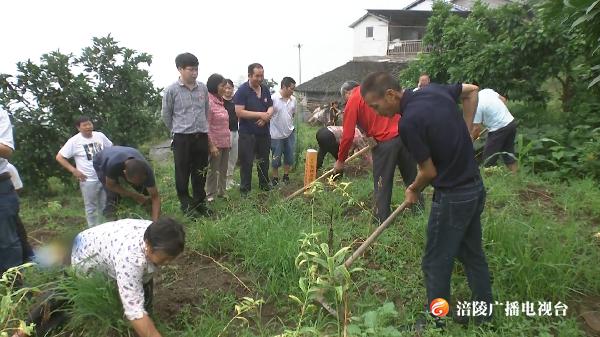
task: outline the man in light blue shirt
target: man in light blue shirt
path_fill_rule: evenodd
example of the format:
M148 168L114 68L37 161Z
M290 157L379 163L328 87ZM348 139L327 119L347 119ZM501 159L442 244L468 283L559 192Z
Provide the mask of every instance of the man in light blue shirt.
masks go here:
M502 155L505 164L512 172L516 172L518 167L514 153L514 146L517 124L506 105L506 98L496 92L492 89L486 88L478 92L478 104L473 123L474 127L472 133L472 138L476 139L479 135L482 129L482 125L486 127L489 132L484 149L484 166L494 166L496 163L500 154Z

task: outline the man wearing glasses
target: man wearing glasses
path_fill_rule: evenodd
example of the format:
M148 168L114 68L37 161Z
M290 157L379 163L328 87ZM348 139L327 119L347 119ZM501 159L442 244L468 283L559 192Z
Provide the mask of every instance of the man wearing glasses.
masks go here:
M175 167L175 180L177 195L180 201L181 209L184 213L193 216L199 215L208 216L211 212L206 208L205 201L206 195L205 191L206 171L208 164L209 147L207 113L209 109L208 92L206 85L196 80L198 75L198 59L192 53L183 53L176 57L175 62L180 75L177 81L165 89L162 104L162 117L165 124L173 136L173 147ZM192 197L189 196L188 187L191 175Z

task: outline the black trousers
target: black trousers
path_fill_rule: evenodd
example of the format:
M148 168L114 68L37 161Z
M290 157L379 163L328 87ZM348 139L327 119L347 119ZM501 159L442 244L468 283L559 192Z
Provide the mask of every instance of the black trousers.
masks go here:
M417 164L408 151L402 142L399 136L395 138L379 143L372 149L375 208L375 217L380 223L386 220L391 213L390 205L394 180L394 175L396 167L399 169L406 187L410 185L415 180L417 173ZM423 198L421 194L418 207L423 207Z
M337 160L338 156L339 149L339 145L336 139L334 134L328 129L325 127L318 130L316 136L317 141L319 146L317 158L317 170L322 167L325 156L329 153Z
M501 154L505 164L508 165L516 162L515 155L515 149L514 145L516 136L517 122L514 120L506 126L488 134L488 135L484 150L484 166L488 167L491 166L495 166L499 156Z
M252 175L252 167L256 157L257 165L257 173L259 181L259 185L261 189L268 189L269 185L269 179L268 175L269 165L269 156L271 144L270 135L258 135L239 132L238 151L238 156L240 163L240 192L245 193L249 192L251 189Z
M205 133L196 133L192 134L175 134L173 138L173 147L175 167L175 180L177 195L180 201L182 210L186 211L191 208L204 204L206 196L205 187L209 153L208 148L208 135ZM191 176L192 193L192 197L189 196L188 187Z

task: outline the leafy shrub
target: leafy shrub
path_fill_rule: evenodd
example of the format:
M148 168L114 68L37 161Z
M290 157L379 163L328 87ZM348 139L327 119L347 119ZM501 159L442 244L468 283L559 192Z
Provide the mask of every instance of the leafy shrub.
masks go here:
M15 130L16 151L13 160L28 184L35 185L38 191L47 191L47 178L55 175L67 179L67 172L55 163L54 156L69 137L77 132L74 126L74 119L81 115L89 115L95 123L95 128L104 132L115 144L135 146L149 139L156 129L160 104L159 89L155 88L145 67L151 65L152 57L118 45L116 41L110 36L93 39L92 46L84 48L80 57L55 51L41 56L39 65L29 60L17 63L18 75L0 74L0 106L12 113Z

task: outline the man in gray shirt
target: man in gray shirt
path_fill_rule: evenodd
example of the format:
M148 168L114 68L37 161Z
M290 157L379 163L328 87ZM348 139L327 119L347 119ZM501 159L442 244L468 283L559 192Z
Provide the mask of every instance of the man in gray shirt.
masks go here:
M198 215L208 216L211 212L206 208L205 201L206 195L205 191L206 169L208 165L209 147L207 114L209 107L207 87L202 83L197 81L199 60L192 54L184 53L176 57L175 62L180 75L177 81L165 89L162 104L162 118L166 126L171 132L173 136L173 147L175 167L175 181L177 194L180 201L181 210L188 215ZM189 196L188 187L191 175L192 197Z

